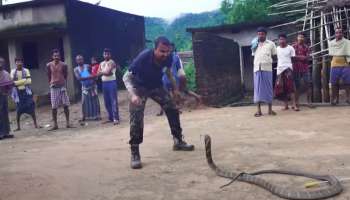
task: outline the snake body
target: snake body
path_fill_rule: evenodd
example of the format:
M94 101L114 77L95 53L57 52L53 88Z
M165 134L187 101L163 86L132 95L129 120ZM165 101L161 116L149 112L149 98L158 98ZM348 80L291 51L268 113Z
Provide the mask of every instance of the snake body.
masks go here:
M206 158L209 166L218 176L231 179L256 185L264 189L269 191L273 194L282 198L288 199L299 200L310 200L323 199L335 196L341 193L343 190L342 186L339 181L335 176L329 175L317 175L308 173L292 171L282 170L267 170L259 171L252 173L242 173L226 171L216 166L212 158L211 147L211 139L209 135L205 135L205 142ZM255 175L261 175L262 174L281 174L295 176L305 177L315 179L321 181L327 181L328 183L327 187L323 187L317 190L303 191L294 190L292 189L275 185Z

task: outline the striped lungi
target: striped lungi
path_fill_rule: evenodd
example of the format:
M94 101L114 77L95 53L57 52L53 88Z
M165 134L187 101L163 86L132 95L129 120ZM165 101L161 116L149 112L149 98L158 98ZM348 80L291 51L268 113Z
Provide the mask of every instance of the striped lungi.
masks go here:
M97 87L98 86L94 85L89 88L82 88L82 109L83 119L88 120L97 120L101 118L100 111L100 104L97 92Z
M67 93L67 89L64 87L51 87L50 91L51 95L51 104L53 109L56 109L60 107L61 106L69 106L70 104L69 98Z

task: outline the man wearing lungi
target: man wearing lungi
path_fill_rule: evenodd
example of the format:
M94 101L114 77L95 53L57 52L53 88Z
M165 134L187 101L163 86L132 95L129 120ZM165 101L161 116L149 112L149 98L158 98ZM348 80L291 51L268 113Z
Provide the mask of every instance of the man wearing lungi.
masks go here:
M31 116L33 120L35 128L38 128L35 111L35 104L33 98L33 94L31 89L30 86L32 82L30 73L29 69L23 67L23 59L21 58L16 58L15 60L16 68L11 71L11 79L14 81L15 87L12 91L12 98L16 104L16 111L17 129L14 131L18 131L21 130L20 122L20 118L22 114L27 114Z
M295 96L295 85L293 77L293 68L292 59L294 62L295 56L295 51L293 47L287 44L287 38L286 34L279 34L279 47L277 47L277 57L278 61L277 68L277 77L275 89L275 97L280 100L284 102L284 106L283 110L289 110L288 103L289 99L293 100L292 101L292 109L296 111L300 111L298 105L296 105Z
M64 106L64 112L66 119L66 128L74 128L70 125L69 114L69 107L70 103L67 91L66 84L68 73L68 67L65 63L61 61L60 54L59 50L55 49L52 52L52 62L47 63L47 74L50 87L51 100L52 110L52 114L54 125L50 130L58 130L57 114L57 110L60 106Z
M267 32L265 28L259 27L257 31L258 38L256 47L253 51L254 61L254 102L257 103L257 112L255 113L255 117L259 117L262 116L261 105L263 103L268 103L268 115L277 115L272 109L273 91L273 80L272 67L273 57L275 57L277 53L275 44L271 41L266 39Z
M97 76L93 75L91 67L87 64L84 63L84 57L81 55L77 55L76 58L76 62L78 66L74 68L74 74L77 80L81 83L82 101L82 117L81 122L83 122L87 120L99 120L101 119L100 112L100 104L98 96L96 81Z
M343 37L343 32L341 28L337 28L335 34L335 39L330 42L329 47L329 55L332 56L331 67L330 81L332 89L332 94L331 105L335 105L339 103L339 94L340 80L342 80L346 90L346 101L349 105L350 103L350 67L349 63L350 59L350 41Z
M131 169L138 169L142 167L141 163L141 159L139 151L139 146L143 141L144 115L144 111L147 98L151 98L159 104L166 114L174 141L173 150L176 151L194 151L194 146L186 143L183 138L182 129L180 123L179 112L174 102L167 91L163 87L162 82L163 70L165 70L168 77L172 82L174 98L179 98L179 90L171 71L172 60L170 42L166 37L160 37L155 40L155 49L147 49L140 53L134 60L125 74L123 80L131 97L130 106L130 139L129 143L131 147Z
M4 58L0 57L0 140L5 139L13 138L14 137L10 132L10 123L8 113L8 96L13 86L13 82L10 77L10 74L4 69L5 65L5 61Z

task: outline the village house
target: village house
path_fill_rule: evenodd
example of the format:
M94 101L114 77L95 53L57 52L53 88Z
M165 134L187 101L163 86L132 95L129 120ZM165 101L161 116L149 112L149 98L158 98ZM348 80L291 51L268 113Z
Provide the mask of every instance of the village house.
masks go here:
M251 48L251 42L256 36L256 29L260 26L270 27L282 23L281 21L270 21L264 22L243 23L199 28L189 28L186 30L192 34L193 50L194 62L196 70L196 74L197 92L202 95L205 103L209 105L219 105L238 100L242 98L244 92L249 92L253 91L253 60ZM295 30L293 26L268 30L268 39L273 40L277 39L279 34L283 32L290 32Z
M74 79L73 73L73 69L75 65L75 55L80 54L85 55L85 62L90 62L90 56L97 56L102 60L102 52L105 47L112 49L113 58L122 66L126 66L138 52L144 48L145 44L145 36L144 17L126 13L75 0L37 0L27 2L0 6L0 55L4 57L9 63L8 70L15 67L14 59L19 56L24 58L25 66L31 70L32 76L32 88L35 94L40 96L47 97L49 91L49 87L46 72L46 64L51 60L51 50L55 48L60 49L63 58L70 68L69 72L68 83L69 96L74 99L80 95L79 91L80 87Z

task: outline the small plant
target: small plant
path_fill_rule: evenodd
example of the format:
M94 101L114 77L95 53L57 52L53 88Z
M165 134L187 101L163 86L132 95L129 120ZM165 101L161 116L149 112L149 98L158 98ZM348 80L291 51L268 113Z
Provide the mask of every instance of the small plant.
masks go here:
M184 68L186 75L187 82L187 86L189 90L194 91L197 89L196 86L196 73L194 64L193 59L191 62L187 63L184 67Z

